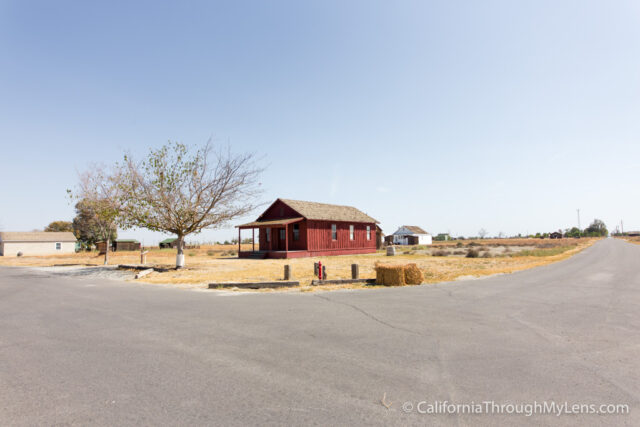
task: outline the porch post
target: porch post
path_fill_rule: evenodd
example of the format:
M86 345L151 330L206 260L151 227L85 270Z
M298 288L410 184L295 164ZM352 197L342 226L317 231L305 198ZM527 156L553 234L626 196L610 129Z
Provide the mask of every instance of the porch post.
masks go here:
M255 252L255 228L252 228L252 251Z
M285 251L288 252L288 224L285 224Z
M238 228L238 233L239 231L238 238L238 255L240 254L241 248L241 228Z

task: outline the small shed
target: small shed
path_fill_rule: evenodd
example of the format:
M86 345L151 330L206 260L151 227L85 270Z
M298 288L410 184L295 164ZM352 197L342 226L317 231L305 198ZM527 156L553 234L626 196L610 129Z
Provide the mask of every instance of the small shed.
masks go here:
M112 252L119 251L137 251L141 250L141 243L136 240L132 239L118 239L112 242L111 241L110 249ZM105 253L106 243L105 241L95 243L96 247L101 255Z
M397 231L393 233L393 243L400 245L428 245L432 244L432 236L427 232L420 227L419 226L403 225Z
M141 243L134 239L117 239L112 243L112 247L114 251L140 251L141 247Z
M178 238L176 237L172 237L174 238L168 238L160 242L159 245L160 248L177 248L178 242Z

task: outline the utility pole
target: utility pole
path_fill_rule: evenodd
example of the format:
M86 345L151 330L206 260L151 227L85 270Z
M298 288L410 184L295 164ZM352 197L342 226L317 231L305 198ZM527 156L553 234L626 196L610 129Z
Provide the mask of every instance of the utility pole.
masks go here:
M577 215L578 225L578 229L580 229L581 231L580 220L580 209L577 209Z

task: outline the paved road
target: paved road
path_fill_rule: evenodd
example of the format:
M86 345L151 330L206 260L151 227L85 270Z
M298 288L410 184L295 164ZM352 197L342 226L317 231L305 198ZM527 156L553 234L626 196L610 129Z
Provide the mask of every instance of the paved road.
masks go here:
M0 425L204 425L303 425L404 425L411 424L462 425L530 424L535 425L640 425L640 246L607 239L561 263L519 273L480 280L405 288L315 293L222 295L214 291L190 291L112 281L69 279L18 268L0 268ZM429 415L402 411L402 403L436 400L462 403L492 400L499 404L549 401L579 403L627 403L632 411L628 415L521 416L517 415ZM389 410L379 402L386 393Z

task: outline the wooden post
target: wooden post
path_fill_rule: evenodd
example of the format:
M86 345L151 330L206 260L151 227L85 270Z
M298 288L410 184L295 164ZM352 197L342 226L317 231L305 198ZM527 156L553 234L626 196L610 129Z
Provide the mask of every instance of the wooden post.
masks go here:
M285 265L284 268L284 280L287 281L291 280L292 275L291 273L291 269L290 265Z
M314 262L314 276L317 277L318 277L319 267L318 268L318 263L316 262Z
M242 229L238 228L238 257L240 257L241 245L241 230Z
M351 267L352 279L359 279L359 268L358 264L352 264Z
M255 252L255 228L252 228L252 251Z
M288 226L289 225L285 224L285 252L288 252Z

